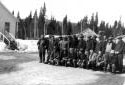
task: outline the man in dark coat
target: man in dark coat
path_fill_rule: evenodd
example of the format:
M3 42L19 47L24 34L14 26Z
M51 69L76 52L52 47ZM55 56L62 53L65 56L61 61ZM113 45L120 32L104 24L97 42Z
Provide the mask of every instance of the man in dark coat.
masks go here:
M91 59L92 58L94 53L96 53L97 42L96 38L98 37L94 36L93 36L92 40L91 38L92 47L90 51L89 59Z
M78 54L77 55L77 59L78 57L77 61L78 59L77 64L78 66L82 68L85 67L86 69L87 59L87 58L85 54L84 55L82 50L79 50Z
M91 36L88 36L88 39L86 45L86 51L88 51L92 50L92 49L93 45L92 47L93 43L92 38Z
M52 64L59 65L60 63L60 52L59 45L59 41L60 40L56 39L54 41L54 51L53 55L54 57L54 61L53 59L54 63Z
M97 46L93 46L92 44L92 47L95 47L91 49L94 50L92 54L92 55L89 56L88 66L91 68L95 69L96 65L96 61L99 56L101 56L102 50L102 42L99 38L98 43L97 41L95 45ZM92 41L92 43L93 43L93 42Z
M117 69L121 72L122 72L123 66L123 53L125 48L125 44L122 39L122 37L117 38L119 39L118 43L116 45L115 49L115 53L117 57L116 68Z
M92 49L94 53L96 49L97 39L96 41L97 36L93 36L92 41Z
M83 38L85 37L82 35L81 34L80 39L78 43L78 50L81 50L83 54L84 54L86 47L86 42Z
M89 57L93 51L93 42L91 36L88 36L88 39L86 43L86 48L87 56L89 59Z
M86 42L86 49L85 54L87 57L89 62L89 57L92 55L93 51L93 42L91 36L88 36L88 38Z
M73 35L73 44L75 51L77 49L78 43L78 39L76 35Z
M40 62L40 63L44 63L45 61L45 55L46 45L46 41L43 35L41 35L41 37L38 41L37 43L39 52Z

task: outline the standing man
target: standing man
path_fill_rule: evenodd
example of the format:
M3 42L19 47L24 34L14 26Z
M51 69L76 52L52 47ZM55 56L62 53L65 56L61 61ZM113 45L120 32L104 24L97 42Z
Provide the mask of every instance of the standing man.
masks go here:
M63 65L65 65L66 67L67 60L69 56L68 53L68 49L69 45L68 47L69 43L67 39L67 37L64 37L63 41L60 43L60 48L62 52L61 53L62 61L61 61Z
M123 54L125 46L124 41L123 43L122 37L119 37L118 39L118 43L116 45L115 49L115 53L117 57L117 61L116 66L119 71L122 72L123 66Z
M95 41L95 44L93 39L92 41L93 45L91 46L93 47L92 50L91 55L89 57L88 66L93 69L95 69L96 65L97 58L100 56L101 56L102 50L102 42L98 37L98 41ZM94 44L96 46L93 46ZM95 38L95 40L96 40L96 39Z
M55 40L54 36L51 35L49 40L49 44L48 51L47 63L51 63L50 62L54 57L54 46Z
M85 52L86 46L86 42L83 38L85 37L82 35L81 34L80 39L78 43L78 49L82 51L83 55Z
M90 56L91 56L93 52L93 42L91 36L88 36L88 38L86 42L86 53L88 60Z
M107 42L104 56L104 71L109 71L112 66L112 65L114 61L114 57L115 59L114 52L115 44L112 40L114 39L111 37L110 36Z
M40 63L44 63L45 59L45 55L46 45L46 41L43 35L41 35L41 37L38 41L37 43L39 52L40 62Z

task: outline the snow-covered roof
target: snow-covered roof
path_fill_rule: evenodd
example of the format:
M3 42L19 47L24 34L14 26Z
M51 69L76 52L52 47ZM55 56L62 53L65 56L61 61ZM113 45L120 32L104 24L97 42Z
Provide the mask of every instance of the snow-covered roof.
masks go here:
M80 33L78 34L82 34L86 36L94 36L94 35L98 36L98 34L97 34L89 28L88 28L84 30Z

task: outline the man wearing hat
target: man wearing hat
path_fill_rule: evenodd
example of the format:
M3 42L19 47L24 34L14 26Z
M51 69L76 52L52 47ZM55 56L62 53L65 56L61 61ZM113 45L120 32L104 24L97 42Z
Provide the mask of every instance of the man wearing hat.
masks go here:
M85 54L87 57L89 62L89 57L93 52L93 42L91 36L88 36L88 38L86 42L86 47Z
M93 68L94 68L95 56L96 53L97 55L97 49L96 51L97 43L96 37L97 38L96 36L93 36L91 40L92 44L92 47L90 51L89 59L88 64L92 63L90 64L93 64L89 66ZM99 45L98 44L98 46L99 46Z
M125 48L125 44L122 39L122 37L119 37L118 39L118 43L116 45L115 50L115 54L117 57L116 69L117 69L121 72L122 72L123 66L123 53Z
M78 66L81 66L83 59L85 55L86 43L87 42L83 39L84 37L85 36L81 35L79 40L78 43L78 61L77 62Z
M93 48L92 44L93 46L91 36L88 36L88 38L86 44L86 51L90 52L91 49L92 51L92 46Z
M49 62L53 59L54 55L53 57L54 51L54 46L55 40L54 36L50 35L49 42L48 52L47 63L51 63Z
M112 55L113 57L114 52L115 44L112 40L114 39L111 37L109 37L108 40L108 42L107 42L104 56L104 69L105 71L109 71L112 65L113 61L114 61Z
M83 38L85 37L82 35L81 34L80 39L78 42L78 50L82 50L83 55L84 54L86 47L86 42Z
M43 35L41 35L41 37L37 43L39 52L40 62L40 63L44 63L45 61L45 52L47 45L46 46L46 41Z
M62 60L61 61L62 65L65 65L66 67L68 57L68 53L69 43L67 39L67 37L64 37L63 41L60 43L61 54Z

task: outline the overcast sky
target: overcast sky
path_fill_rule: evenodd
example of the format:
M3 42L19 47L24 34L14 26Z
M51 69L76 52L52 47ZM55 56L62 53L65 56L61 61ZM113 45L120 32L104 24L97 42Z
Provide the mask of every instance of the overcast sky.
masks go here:
M84 16L88 15L89 19L91 17L92 13L94 13L98 12L99 18L99 20L105 20L106 22L110 22L112 24L115 20L119 20L121 16L122 21L125 22L125 5L124 0L0 0L12 13L13 9L15 11L15 15L17 15L18 10L19 11L22 18L24 18L29 15L29 14L31 10L33 14L36 9L37 9L39 13L39 11L42 5L43 7L44 2L46 3L47 13L47 17L50 18L52 14L57 20L58 20L62 21L64 16L67 14L68 18L68 20L73 21L71 22L76 22L81 20Z

